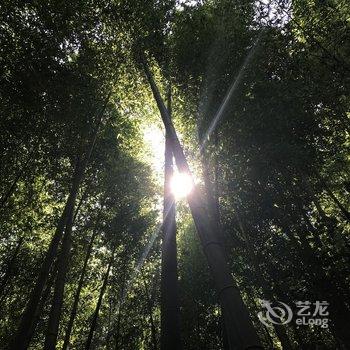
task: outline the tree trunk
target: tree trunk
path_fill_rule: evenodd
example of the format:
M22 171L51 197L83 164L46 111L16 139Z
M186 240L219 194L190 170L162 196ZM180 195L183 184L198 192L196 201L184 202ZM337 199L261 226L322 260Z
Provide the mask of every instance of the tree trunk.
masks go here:
M217 236L224 248L225 246L225 238L221 220L220 208L218 196L218 166L217 161L215 155L214 164L214 186L211 181L210 176L211 170L209 164L210 161L208 155L207 157L205 153L205 149L203 149L201 153L201 163L203 175L205 189L208 206L209 217L212 221L212 225L216 224L217 230ZM222 332L223 344L225 350L229 350L229 345L227 337L227 332L224 326L224 322L221 322L223 328ZM217 131L214 131L214 142L216 149L218 145ZM199 131L198 134L199 144L203 144L202 136ZM226 255L226 250L224 250L224 251Z
M122 279L122 283L120 291L119 304L117 320L116 328L114 332L115 345L114 349L116 350L120 349L119 348L120 331L121 317L124 303L123 302L123 301L126 285L126 275L127 269L124 269Z
M214 184L212 183L210 175L212 171L211 170L209 157L210 156L206 155L204 148L201 155L201 162L203 174L204 183L207 196L208 206L209 204L209 209L212 219L221 225L220 210L219 202L218 197L218 166L216 158L214 153L214 172L213 176L214 180ZM214 131L214 144L217 149L218 143L217 131ZM199 143L202 144L204 140L203 140L201 135L199 135ZM224 239L224 237L221 238Z
M175 206L175 202L174 197L171 192L170 184L173 173L173 157L170 138L168 132L166 132L165 139L165 156L164 179L164 198L163 219L162 242L161 277L161 350L178 350L182 349L180 333L179 311L178 288L177 257ZM171 97L169 92L168 99L168 107L169 115L171 107L170 102Z
M92 319L88 336L85 346L85 350L89 350L90 349L93 338L93 337L97 323L99 312L102 302L103 298L108 282L109 273L114 260L114 253L116 248L114 248L110 259L108 265L107 270L104 277L102 286L101 287L99 296L98 300Z
M48 277L50 269L55 258L59 244L61 240L68 217L73 209L76 196L78 191L82 173L81 175L76 169L73 179L73 183L64 209L57 226L56 231L52 239L41 267L38 278L29 298L26 308L23 314L17 331L14 337L10 347L11 350L26 350L30 342L29 331L32 328L34 319L42 293Z
M349 346L350 342L350 334L348 330L350 326L350 316L349 309L346 302L337 287L337 282L332 275L328 277L322 266L322 261L315 256L311 248L304 239L300 235L299 237L301 241L301 247L293 236L293 234L286 225L283 229L291 240L293 240L295 246L306 266L308 267L313 278L314 293L319 299L317 300L324 300L330 303L329 304L330 316L334 325L334 330L337 337L343 342L344 346Z
M50 311L50 315L48 324L48 328L45 341L44 350L55 350L57 339L61 314L62 310L66 277L69 267L71 245L72 243L72 233L73 221L74 205L68 217L65 234L62 244L62 251L59 257L58 272L56 280L55 289L52 306ZM93 139L89 146L86 156L81 166L81 180L90 157L97 138L98 129L108 100L103 108L98 120L98 124L94 132ZM78 164L78 168L80 168L80 164Z
M58 267L53 298L48 324L44 347L44 350L56 350L56 345L59 327L59 323L60 319L64 296L64 291L66 276L68 269L70 257L71 243L71 238L73 222L73 214L74 206L70 213L67 221L65 233L62 244L61 252L58 258Z
M86 271L88 264L89 259L92 251L94 241L97 235L98 231L96 227L95 227L89 243L84 261L79 280L77 289L74 298L74 300L70 315L70 317L66 330L65 337L63 345L62 350L67 350L69 347L69 343L71 334L73 327L74 322L77 312L80 296L81 290L83 286ZM99 221L98 219L97 222Z
M326 191L329 196L334 202L338 207L342 213L345 219L349 222L350 222L350 214L346 209L340 202L336 196L333 193L328 186L324 183L324 187Z
M310 231L313 237L315 245L316 245L320 250L324 248L324 245L320 238L320 237L317 231L311 222L307 214L303 208L301 208L301 213L305 223L305 227L307 231Z
M83 203L87 198L89 194L88 192L89 188L87 187L86 186L85 190L82 195L79 201L75 211L74 213L73 220L73 224L75 224L76 220L80 210Z
M32 157L34 152L32 150L28 156L28 157L23 166L17 174L10 187L6 193L1 197L0 202L0 209L3 209L7 203L7 202L15 191L17 187L17 185L24 173L28 167L30 163L33 159L33 157Z
M290 186L292 194L293 192L293 197L294 197L293 201L296 205L296 207L303 219L306 231L310 232L312 234L314 241L315 245L321 250L323 248L323 244L318 233L315 228L311 222L300 198L300 197L295 189L293 185ZM287 184L289 181L291 184L291 179L290 179L286 176L285 176Z
M110 97L110 92L105 101L105 103L97 119L97 125L86 155L81 165L78 161L72 180L72 186L64 209L57 226L56 231L51 241L34 288L31 294L25 310L23 314L17 331L10 346L11 350L26 350L30 341L28 330L32 327L33 322L38 306L43 289L47 280L50 269L57 253L58 247L62 237L67 221L73 210L81 182L83 178L86 167L89 161L97 138L97 134L102 120L103 115Z
M273 339L271 335L267 326L265 325L263 325L264 332L266 336L266 342L269 346L268 350L269 349L273 350Z
M217 236L217 225L212 225L205 210L202 197L199 192L198 188L194 187L193 192L188 197L188 201L192 215L203 249L208 261L216 287L220 302L225 323L230 349L262 349L260 342L249 315L249 312L244 304L238 289L230 273L227 263L223 247ZM177 167L180 171L191 175L189 167L168 112L161 97L152 75L145 60L144 61L144 70L160 112L166 131L169 135L170 140Z
M1 282L0 287L0 296L2 296L5 291L8 282L12 275L14 266L15 263L21 247L23 243L24 239L23 235L18 241L18 242L7 264L6 270Z
M57 274L58 262L56 261L53 265L52 270L49 277L44 290L43 291L40 302L37 309L35 317L30 330L29 329L29 334L28 339L32 339L33 336L40 319L41 314L44 309L47 299L49 296Z
M247 233L241 220L237 210L236 211L236 217L238 221L241 232L246 244L249 257L253 265L254 269L256 273L257 280L263 292L265 297L269 299L272 302L276 301L270 286L269 286L267 282L263 277L263 272L260 267L259 262L256 255L249 236ZM281 343L283 350L292 350L292 346L289 338L286 331L285 326L281 325L273 324L276 334Z
M15 190L19 181L23 174L27 166L29 161L32 158L28 157L28 159L23 167L16 176L7 192L1 197L0 204L0 209L4 208L9 198L11 197Z
M153 301L152 299L144 276L142 276L143 285L144 285L145 294L147 305L147 307L150 319L151 338L152 340L151 345L152 343L152 350L157 350L158 346L157 345L157 333L154 321L153 314Z

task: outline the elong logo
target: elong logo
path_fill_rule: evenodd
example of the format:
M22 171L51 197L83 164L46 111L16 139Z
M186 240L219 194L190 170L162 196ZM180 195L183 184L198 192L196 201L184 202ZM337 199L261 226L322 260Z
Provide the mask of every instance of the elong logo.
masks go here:
M273 302L266 300L260 300L261 306L265 309L257 314L259 319L266 327L272 324L283 325L290 323L295 315L294 321L298 325L314 325L319 326L322 328L328 328L329 319L326 317L330 315L327 309L330 304L326 301L316 301L313 303L309 301L298 301L294 303L297 310L294 314L291 307L280 301Z

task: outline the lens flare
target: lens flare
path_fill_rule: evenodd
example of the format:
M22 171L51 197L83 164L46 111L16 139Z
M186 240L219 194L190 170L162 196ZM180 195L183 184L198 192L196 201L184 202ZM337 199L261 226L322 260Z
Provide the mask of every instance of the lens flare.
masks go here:
M190 194L193 188L193 182L189 174L183 173L175 173L172 178L170 184L171 191L172 193L177 199L185 197Z

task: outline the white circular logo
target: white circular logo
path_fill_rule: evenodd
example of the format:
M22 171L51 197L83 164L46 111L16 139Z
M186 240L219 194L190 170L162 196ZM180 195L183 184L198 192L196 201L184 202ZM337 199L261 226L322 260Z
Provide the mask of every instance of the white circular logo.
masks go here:
M283 325L289 323L292 319L293 313L290 307L286 304L282 302L278 301L276 306L272 306L271 302L267 300L261 300L261 304L266 310L259 312L258 315L259 320L265 325L268 326L270 322L274 324Z

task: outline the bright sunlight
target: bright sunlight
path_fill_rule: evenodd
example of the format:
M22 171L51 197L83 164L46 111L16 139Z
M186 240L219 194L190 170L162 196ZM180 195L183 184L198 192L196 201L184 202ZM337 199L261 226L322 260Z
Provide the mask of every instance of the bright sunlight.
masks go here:
M170 183L171 189L172 194L178 199L185 197L190 194L193 188L193 182L190 175L185 173L175 173L172 178Z
M163 178L164 166L164 133L160 127L153 124L154 125L149 125L144 128L144 139L148 147L149 151L148 155L157 179L162 182ZM170 185L172 194L174 195L175 199L180 199L185 197L190 194L193 188L193 182L190 175L185 173L181 173L175 170L173 177L172 177Z

